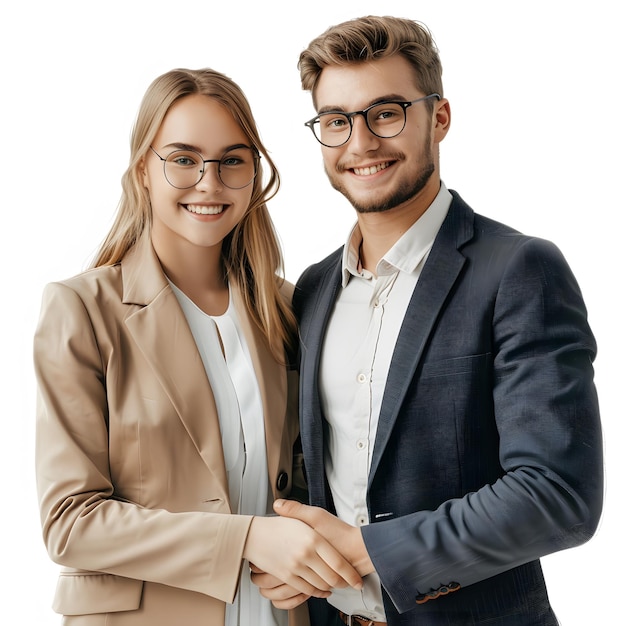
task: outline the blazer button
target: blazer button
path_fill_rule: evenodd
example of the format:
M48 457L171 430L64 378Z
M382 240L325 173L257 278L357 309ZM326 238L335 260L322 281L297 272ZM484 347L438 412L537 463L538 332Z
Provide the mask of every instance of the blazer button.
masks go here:
M276 482L276 486L279 491L282 491L287 488L288 482L288 474L285 472L281 472L278 477Z

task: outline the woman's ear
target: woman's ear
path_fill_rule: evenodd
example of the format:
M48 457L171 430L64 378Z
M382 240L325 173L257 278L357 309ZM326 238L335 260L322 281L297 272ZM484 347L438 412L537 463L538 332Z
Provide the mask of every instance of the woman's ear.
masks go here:
M147 171L146 160L145 156L140 159L137 165L138 172L141 176L143 184L146 189L149 189Z

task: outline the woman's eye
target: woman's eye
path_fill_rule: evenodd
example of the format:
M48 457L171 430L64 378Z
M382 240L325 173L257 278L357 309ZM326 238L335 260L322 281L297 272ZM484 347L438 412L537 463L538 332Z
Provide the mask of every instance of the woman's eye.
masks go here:
M186 151L176 151L168 156L167 161L175 166L183 168L195 167L202 161L202 157L198 154Z
M173 162L177 165L182 166L190 166L195 165L195 161L192 159L188 157L181 156L174 159L173 158Z
M237 157L231 156L232 157L227 157L222 160L222 165L227 166L234 166L239 165L243 163L243 160Z

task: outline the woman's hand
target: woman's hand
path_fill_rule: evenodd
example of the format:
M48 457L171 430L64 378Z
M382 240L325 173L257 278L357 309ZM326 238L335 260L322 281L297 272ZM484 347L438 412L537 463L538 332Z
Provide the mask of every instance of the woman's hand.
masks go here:
M309 595L301 593L275 577L263 571L251 564L251 579L254 584L258 586L262 596L272 601L272 604L277 608L287 610L293 609L309 599ZM329 596L331 592L325 592L325 597Z

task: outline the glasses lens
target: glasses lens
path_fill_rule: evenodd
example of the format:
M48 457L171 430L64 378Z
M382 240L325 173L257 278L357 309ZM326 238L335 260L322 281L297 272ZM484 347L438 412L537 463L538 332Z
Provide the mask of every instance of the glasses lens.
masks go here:
M330 113L320 115L312 127L317 138L322 144L331 147L337 147L347 142L351 132L351 127L349 118L343 114L330 112Z
M165 176L168 182L173 186L180 189L185 189L195 186L201 179L204 165L202 157L200 154L194 151L181 151L173 151L166 159L164 165Z
M255 151L247 147L240 147L227 152L221 159L219 165L219 176L224 185L233 189L239 189L247 186L254 180L257 170L258 155Z
M406 120L406 112L404 107L397 103L382 103L367 110L367 125L374 134L382 138L388 138L396 136L403 130Z

